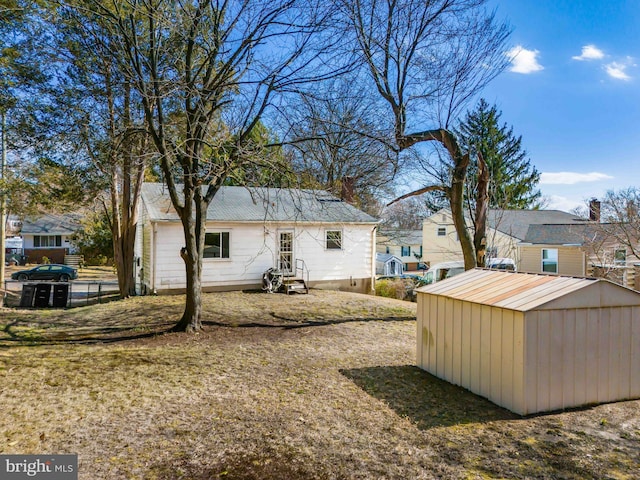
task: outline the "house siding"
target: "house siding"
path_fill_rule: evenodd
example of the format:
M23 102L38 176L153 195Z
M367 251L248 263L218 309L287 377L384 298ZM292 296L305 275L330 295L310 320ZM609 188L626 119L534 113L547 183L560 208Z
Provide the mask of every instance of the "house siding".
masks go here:
M520 245L520 258L519 271L534 273L542 273L542 249L558 249L558 274L572 276L586 276L586 265L585 254L582 248L577 246L568 246L540 245L528 246Z
M310 286L318 288L337 288L365 292L370 292L373 267L372 225L337 225L264 224L220 223L208 223L207 229L213 231L228 231L230 235L230 259L203 258L202 286L206 290L214 290L261 287L263 272L276 265L278 253L277 246L278 231L286 230L294 232L294 259L303 259L309 272ZM155 257L155 271L151 273L150 284L157 291L177 291L186 289L185 265L178 252L185 243L181 224L173 222L156 222L154 234L145 222L143 265L153 265ZM327 229L342 231L342 250L326 250L325 245L325 233ZM159 241L149 240L152 232ZM153 255L148 253L154 249Z

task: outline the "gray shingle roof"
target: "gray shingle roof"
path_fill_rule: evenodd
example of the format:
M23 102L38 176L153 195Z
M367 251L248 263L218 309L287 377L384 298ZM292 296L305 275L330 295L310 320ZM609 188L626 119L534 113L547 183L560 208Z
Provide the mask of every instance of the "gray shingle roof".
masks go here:
M78 231L80 227L80 216L76 214L46 214L36 217L27 217L23 222L20 234L47 235L70 235Z
M378 220L324 191L315 190L223 186L213 199L207 211L207 220L226 222L300 222L315 223L378 223ZM142 197L151 219L155 221L178 221L179 217L172 205L167 187L159 183L144 183L142 190Z
M557 210L490 210L488 214L488 222L490 227L501 232L520 240L524 240L530 227L534 225L567 224L585 225L589 221L569 213Z

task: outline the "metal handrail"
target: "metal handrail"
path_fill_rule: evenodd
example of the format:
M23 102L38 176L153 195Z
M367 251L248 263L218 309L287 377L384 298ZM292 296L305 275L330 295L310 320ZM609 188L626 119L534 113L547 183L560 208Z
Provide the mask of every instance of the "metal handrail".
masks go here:
M297 277L299 269L301 272L301 277L306 283L306 284L308 288L309 280L309 270L306 265L305 261L302 259L298 259L297 257L296 262L296 268L295 272ZM305 277L306 274L306 279Z

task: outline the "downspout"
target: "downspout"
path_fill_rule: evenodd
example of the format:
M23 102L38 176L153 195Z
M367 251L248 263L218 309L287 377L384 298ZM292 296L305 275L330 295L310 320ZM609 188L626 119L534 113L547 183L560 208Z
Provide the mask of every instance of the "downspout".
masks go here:
M157 227L157 223L152 221L152 237L151 241L150 270L150 291L153 295L157 294L155 285L156 267L156 249Z
M375 293L376 264L377 245L376 244L376 232L379 225L375 225L372 230L372 239L371 243L372 247L371 262L371 285L370 289L371 293Z

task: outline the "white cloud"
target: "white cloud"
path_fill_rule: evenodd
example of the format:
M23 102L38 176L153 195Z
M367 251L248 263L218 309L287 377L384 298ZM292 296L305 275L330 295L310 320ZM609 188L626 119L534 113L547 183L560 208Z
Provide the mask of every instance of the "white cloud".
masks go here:
M578 183L593 182L612 179L613 177L604 173L594 172L587 173L565 172L542 172L540 179L540 184L572 185Z
M537 57L540 51L536 50L529 50L519 45L506 52L506 54L511 60L512 67L511 65L510 71L517 73L528 74L545 69L544 67L538 63Z
M608 64L604 66L606 73L611 77L615 79L622 80L629 80L632 78L627 74L626 69L635 65L630 57L624 62L613 62Z
M544 209L551 209L560 210L566 212L570 212L576 209L584 206L584 201L573 199L558 195L550 195L543 197L546 203Z
M604 52L596 47L595 45L584 45L582 49L581 55L577 56L573 56L572 59L580 61L598 60L604 58Z

